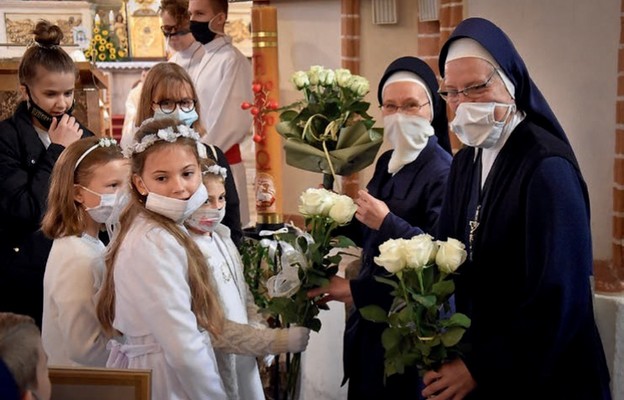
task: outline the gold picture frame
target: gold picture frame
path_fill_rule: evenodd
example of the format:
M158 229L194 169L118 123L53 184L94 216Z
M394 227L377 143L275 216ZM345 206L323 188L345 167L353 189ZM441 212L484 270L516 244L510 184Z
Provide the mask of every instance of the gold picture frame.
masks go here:
M128 21L130 52L132 59L137 60L165 60L165 43L164 36L160 29L161 22L158 13L159 1L151 0L129 0L126 5L126 13Z
M151 370L129 369L94 368L80 367L49 367L49 375L52 386L52 393L51 400L80 400L84 399L97 400L106 400L110 399L121 400L151 400Z

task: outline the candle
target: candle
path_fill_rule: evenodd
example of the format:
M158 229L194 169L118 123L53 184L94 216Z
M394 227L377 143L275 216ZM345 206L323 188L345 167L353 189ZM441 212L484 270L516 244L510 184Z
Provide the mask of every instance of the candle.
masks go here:
M101 20L98 14L95 14L94 21L96 25L100 25Z
M255 183L256 199L256 208L258 216L258 225L269 227L283 223L282 209L283 193L282 158L282 141L274 126L280 118L274 111L263 116L266 119L262 125L254 124L256 152L256 179ZM279 102L278 64L277 41L277 13L275 7L267 6L259 6L254 3L252 10L252 22L254 85L254 92L261 91L265 93L267 101L273 105L270 109L274 109Z
M109 25L112 27L114 25L115 21L115 15L112 9L111 11L110 9L109 14Z

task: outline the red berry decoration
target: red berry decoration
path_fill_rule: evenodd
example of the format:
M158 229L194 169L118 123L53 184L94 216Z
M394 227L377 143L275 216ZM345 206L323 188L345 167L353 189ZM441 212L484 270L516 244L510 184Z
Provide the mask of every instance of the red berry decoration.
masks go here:
M251 107L250 112L253 116L254 116L258 115L260 111L259 110L258 108L254 106L255 107Z
M259 83L254 83L252 86L252 91L255 93L259 93L262 89L262 85Z
M269 100L268 105L267 103L267 108L271 109L269 110L274 110L278 108L278 104L277 101L273 100Z
M248 102L244 102L241 104L241 108L244 110L248 110L247 109L251 108L252 105Z
M253 141L257 143L263 142L262 141L262 137L260 136L261 135L255 134L253 136Z

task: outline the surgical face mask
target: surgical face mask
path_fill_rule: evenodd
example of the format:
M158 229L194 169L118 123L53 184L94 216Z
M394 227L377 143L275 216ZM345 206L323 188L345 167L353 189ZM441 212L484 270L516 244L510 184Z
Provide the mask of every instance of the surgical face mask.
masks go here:
M497 143L501 136L510 114L515 111L515 104L508 104L492 102L486 103L461 103L457 108L455 117L451 122L451 128L455 133L461 142L467 146L483 148L491 148ZM496 121L494 113L497 106L502 107L506 107L507 111L501 121Z
M36 119L37 119L42 126L47 130L51 127L52 121L54 117L48 113L35 103L30 94L30 91L28 87L26 87L26 91L28 96L28 104L27 108L29 113ZM71 106L65 111L65 114L71 115L75 105L75 99L74 99ZM60 120L61 116L58 116L56 120Z
M415 160L423 149L427 144L429 139L434 133L434 129L429 121L422 117L414 115L407 115L399 112L384 116L384 135L394 150L389 161L388 168L388 173L395 173L405 165Z
M181 200L157 194L153 192L149 192L145 203L145 208L166 217L177 223L181 223L185 220L206 202L208 195L206 188L203 184L200 184L198 188L192 196L186 200Z
M208 205L204 205L194 212L185 222L186 225L203 234L206 233L213 232L217 226L217 225L221 223L225 215L225 206L218 208L212 208Z
M110 217L113 212L114 207L117 201L117 193L105 194L101 194L89 189L89 188L79 185L83 189L91 193L100 197L100 201L98 205L94 207L88 208L84 208L93 220L99 223L106 223Z
M210 42L215 38L217 33L211 29L210 25L214 19L219 15L217 14L207 22L193 21L192 19L190 22L190 30L194 38L199 42L203 44L206 44Z
M184 124L189 127L198 120L198 115L195 109L189 111L185 111L181 110L179 106L176 106L175 110L171 113L168 114L163 112L158 106L154 112L153 119L173 118L178 120Z

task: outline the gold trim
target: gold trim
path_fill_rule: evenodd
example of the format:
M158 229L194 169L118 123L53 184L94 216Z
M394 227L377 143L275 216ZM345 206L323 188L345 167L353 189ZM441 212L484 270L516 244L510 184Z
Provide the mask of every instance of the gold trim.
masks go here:
M269 42L265 41L261 41L259 42L253 42L252 45L253 48L267 48L272 47L276 48L278 43L273 41Z
M257 218L257 222L260 224L278 224L283 223L283 219L281 215L274 213L270 213L266 214L262 213L258 213Z
M273 38L277 37L277 32L261 31L259 32L253 32L252 34L252 38L260 38L269 37Z

